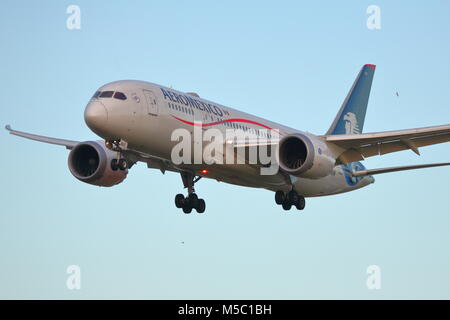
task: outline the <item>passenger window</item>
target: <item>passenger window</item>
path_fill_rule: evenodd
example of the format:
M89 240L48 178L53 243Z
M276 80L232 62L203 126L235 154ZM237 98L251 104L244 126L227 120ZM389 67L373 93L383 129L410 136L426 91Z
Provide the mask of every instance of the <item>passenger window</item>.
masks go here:
M103 91L99 96L99 97L104 98L108 98L112 97L114 92L112 91Z
M114 94L114 98L121 100L126 100L127 98L125 94L121 92L115 92Z

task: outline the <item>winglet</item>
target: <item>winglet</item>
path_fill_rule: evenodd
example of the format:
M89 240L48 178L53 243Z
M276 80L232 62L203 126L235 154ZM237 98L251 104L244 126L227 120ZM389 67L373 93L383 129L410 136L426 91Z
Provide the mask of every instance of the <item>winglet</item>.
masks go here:
M12 131L12 129L10 125L9 124L5 126L5 129L9 131Z

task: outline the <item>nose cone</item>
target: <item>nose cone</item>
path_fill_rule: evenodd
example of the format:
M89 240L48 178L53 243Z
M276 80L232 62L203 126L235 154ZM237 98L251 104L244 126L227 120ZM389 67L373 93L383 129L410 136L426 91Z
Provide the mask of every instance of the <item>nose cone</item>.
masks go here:
M104 132L107 124L108 116L107 109L99 100L95 100L90 102L87 106L85 110L84 116L86 124L91 130L100 135Z
M375 178L372 177L374 176L368 176L369 182L370 183L374 183L375 182Z

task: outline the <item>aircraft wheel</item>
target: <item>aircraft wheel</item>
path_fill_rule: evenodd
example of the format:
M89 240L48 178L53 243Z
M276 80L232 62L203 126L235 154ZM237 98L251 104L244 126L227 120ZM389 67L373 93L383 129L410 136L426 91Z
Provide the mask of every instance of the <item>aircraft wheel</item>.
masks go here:
M305 207L305 198L303 196L299 196L298 203L297 201L296 208L299 210L303 210Z
M187 204L183 206L182 209L185 214L190 214L192 212L192 208L190 204Z
M197 200L198 198L197 194L196 193L192 193L188 195L189 200L190 199L194 199Z
M205 199L198 199L197 203L196 210L198 213L204 213L204 212L206 208L206 204L204 200Z
M175 204L177 208L182 208L183 206L183 205L185 198L183 194L177 194L175 197Z
M118 168L123 171L127 169L128 167L128 163L126 159L122 158L120 159L119 160L117 164Z
M288 192L287 197L288 201L293 205L295 205L297 204L299 200L299 196L297 192L294 190L292 190Z
M189 204L192 208L196 208L198 203L198 196L194 193L192 193L188 195L187 199Z
M291 209L292 205L289 201L284 201L282 204L283 209L287 211Z
M275 196L275 201L277 205L281 205L284 201L285 199L285 195L283 191L276 191Z
M117 159L112 159L111 162L111 168L113 171L117 171L119 169L118 164L118 163Z

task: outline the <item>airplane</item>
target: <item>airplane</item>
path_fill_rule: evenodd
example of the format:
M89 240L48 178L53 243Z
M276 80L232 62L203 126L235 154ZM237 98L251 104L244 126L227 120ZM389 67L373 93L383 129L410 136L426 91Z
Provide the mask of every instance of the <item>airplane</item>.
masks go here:
M275 202L285 210L305 208L305 198L332 195L356 190L374 183L373 175L399 171L450 165L450 162L371 169L366 169L361 162L368 157L406 150L411 150L418 155L421 147L450 141L450 124L444 125L393 131L362 133L371 88L376 66L372 64L365 64L361 69L327 132L321 135L317 135L292 128L233 109L202 98L197 93L187 93L145 81L127 80L111 82L99 88L88 102L84 112L85 123L101 140L84 142L47 137L14 130L7 124L6 129L13 135L65 147L69 150L68 167L73 176L83 182L97 186L110 187L123 182L133 165L142 161L149 168L179 173L188 196L179 193L175 197L175 205L188 215L194 209L199 213L205 212L206 204L195 192L194 185L203 177L235 185L269 190L275 192ZM258 138L252 142L236 139L224 141L226 151L235 160L244 154L244 163L224 163L219 160L226 155L218 151L214 156L216 161L179 162L173 160L173 150L180 141L172 138L176 129L182 129L194 137L196 130L205 133L213 128L220 133L231 130ZM276 171L271 174L262 174L262 170L268 166L260 162L249 164L247 155L251 148L259 148L276 147L270 152L275 153ZM211 141L189 141L189 148L196 148L195 143L205 148ZM186 153L186 158L193 158Z

